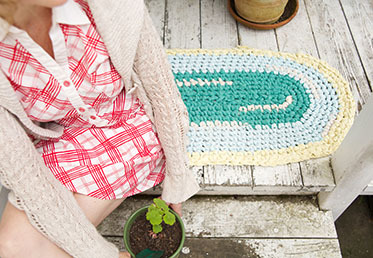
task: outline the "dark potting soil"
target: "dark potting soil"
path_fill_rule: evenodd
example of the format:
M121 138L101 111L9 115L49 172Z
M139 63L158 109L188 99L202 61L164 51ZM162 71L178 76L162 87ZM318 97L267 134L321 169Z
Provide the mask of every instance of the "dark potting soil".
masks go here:
M178 248L181 242L182 234L181 226L177 219L173 226L167 225L163 221L161 225L163 229L160 233L156 234L157 238L152 238L152 226L148 220L146 220L146 212L137 217L133 223L130 229L130 243L131 249L133 253L137 254L141 251L148 248L155 251L161 250L166 251L161 258L167 258L174 254Z

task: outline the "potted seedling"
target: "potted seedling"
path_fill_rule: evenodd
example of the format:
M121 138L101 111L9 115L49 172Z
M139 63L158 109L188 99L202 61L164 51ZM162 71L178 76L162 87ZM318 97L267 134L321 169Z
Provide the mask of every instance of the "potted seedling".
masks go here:
M127 250L133 257L140 258L174 258L178 257L185 240L185 231L183 223L179 215L169 208L167 204L162 200L154 197L153 202L150 206L143 207L132 214L126 223L124 229L124 243Z

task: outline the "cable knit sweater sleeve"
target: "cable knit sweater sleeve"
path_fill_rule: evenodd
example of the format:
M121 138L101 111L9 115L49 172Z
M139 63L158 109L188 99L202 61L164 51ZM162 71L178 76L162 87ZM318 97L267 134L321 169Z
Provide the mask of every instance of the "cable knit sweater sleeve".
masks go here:
M18 122L15 117L4 109L0 107L0 179L2 184L6 187L12 190L9 194L9 201L16 207L25 211L32 225L49 239L59 246L74 257L81 258L114 258L119 256L119 250L112 244L107 241L99 234L94 226L87 219L75 200L72 193L63 186L47 169L44 164L40 155L36 150L23 129Z
M188 112L177 88L175 81L164 47L156 30L146 7L144 13L144 23L141 32L134 63L134 69L140 80L138 91L138 95L140 99L149 99L153 110L154 122L164 151L167 158L166 165L166 176L162 184L163 188L162 197L165 201L173 203L183 202L193 195L198 192L199 188L196 177L189 168L186 146L188 142L186 134L189 126ZM142 97L145 93L147 98Z

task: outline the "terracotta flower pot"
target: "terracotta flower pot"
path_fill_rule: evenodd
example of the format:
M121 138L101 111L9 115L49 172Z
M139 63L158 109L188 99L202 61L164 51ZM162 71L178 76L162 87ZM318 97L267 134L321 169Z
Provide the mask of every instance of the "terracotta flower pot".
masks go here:
M249 21L260 23L274 23L280 18L283 13L288 0L235 0L235 6L237 11L240 16Z
M127 250L134 258L136 256L132 250L131 250L129 234L132 225L136 219L136 218L142 214L147 211L149 206L148 206L141 208L134 212L130 217L125 224L124 229L124 243ZM175 212L171 209L170 208L170 212L175 215L176 220L180 223L181 228L182 236L180 244L178 248L173 255L168 258L178 258L179 256L185 241L185 228L182 220L180 216Z

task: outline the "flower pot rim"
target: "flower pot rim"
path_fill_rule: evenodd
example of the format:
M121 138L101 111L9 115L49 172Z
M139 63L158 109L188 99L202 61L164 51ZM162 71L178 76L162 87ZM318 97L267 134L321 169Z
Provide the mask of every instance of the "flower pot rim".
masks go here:
M135 254L131 251L129 243L126 240L126 232L130 233L129 232L131 225L132 227L133 222L142 212L147 210L150 205L148 205L138 209L134 212L131 215L126 222L124 226L123 232L124 232L123 238L125 246L128 252L135 258ZM180 244L178 248L170 257L171 258L177 257L177 256L181 251L185 241L185 229L184 224L180 216L174 211L170 208L170 212L175 215L177 221L178 220L179 221L181 228L182 232L182 236Z
M234 0L227 0L228 2L227 6L230 13L233 17L236 20L242 24L246 26L254 29L265 30L277 28L282 26L286 24L292 20L294 18L298 11L299 7L299 0L289 0L288 3L291 1L295 1L296 5L294 12L287 18L284 20L278 23L270 24L262 24L249 21L241 17L237 12L235 8L235 5Z

